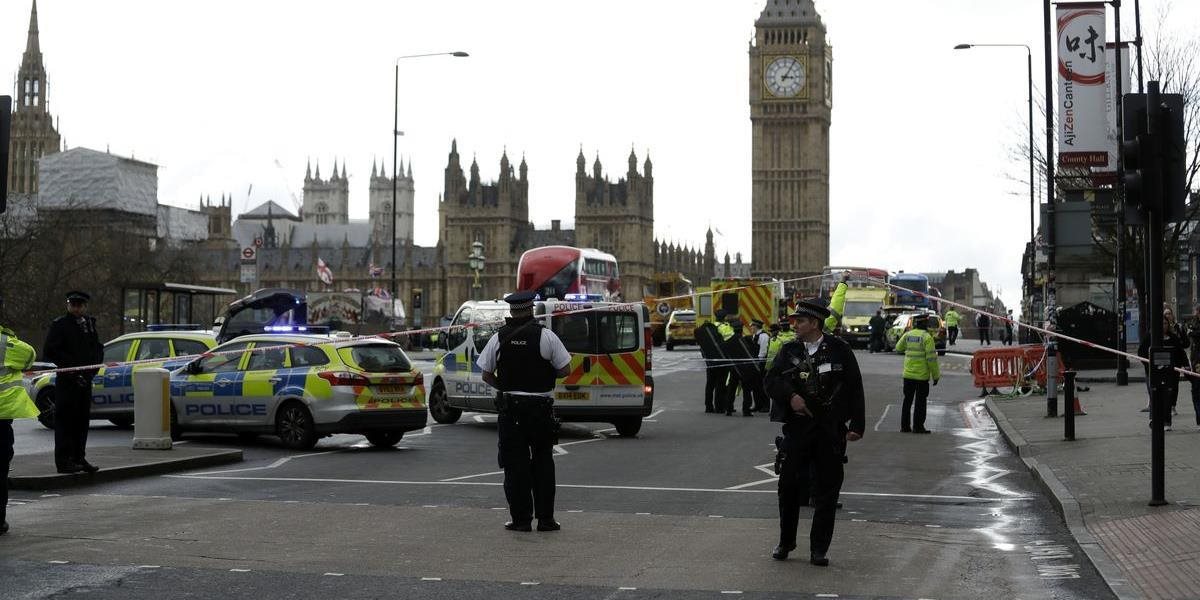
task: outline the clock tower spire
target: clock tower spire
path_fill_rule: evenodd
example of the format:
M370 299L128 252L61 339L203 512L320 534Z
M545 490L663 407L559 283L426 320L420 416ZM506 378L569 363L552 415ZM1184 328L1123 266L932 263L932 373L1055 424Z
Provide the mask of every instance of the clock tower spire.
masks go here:
M829 135L832 105L832 51L826 42L826 29L812 0L768 0L755 25L755 36L749 48L750 73L749 90L752 130L752 268L755 275L788 279L820 272L829 260Z

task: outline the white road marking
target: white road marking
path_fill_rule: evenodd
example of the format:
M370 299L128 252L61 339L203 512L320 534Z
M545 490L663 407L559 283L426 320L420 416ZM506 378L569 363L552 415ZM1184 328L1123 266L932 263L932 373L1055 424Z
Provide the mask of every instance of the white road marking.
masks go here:
M649 415L643 418L643 421L654 418L658 415L665 411L665 409L659 409L654 411Z
M230 572L243 573L249 572L252 570L248 569L244 569L232 568L234 569L229 569Z
M61 497L61 494L44 494L39 497L43 498L46 498Z
M49 564L55 564L60 565L65 564L69 564L69 561L59 560L51 560L50 559Z
M160 565L140 565L135 568L142 569L156 569L161 568Z
M212 480L269 481L273 482L362 484L451 486L458 485L500 487L502 483L496 482L388 480L325 478L205 476L201 475L162 475L167 478ZM667 492L726 493L777 493L776 490L733 489L678 487L585 484L566 484L558 483L557 488ZM969 496L859 492L848 492L842 491L841 496L854 496L915 499L924 499L936 501L954 501L978 503L988 503L1006 500L1030 500L1034 497L1022 496L1007 498L984 498ZM492 510L506 510L502 506Z
M421 580L424 581L432 581L430 582L438 581L442 581L442 578L438 577L422 577Z
M738 490L777 481L777 477L771 477L771 478L750 482L725 488L725 490Z
M325 576L330 576L339 577L344 576L344 573L329 572L322 574Z
M889 411L893 404L889 404L885 406L885 407L883 412L874 427L874 431L878 432L886 419Z
M488 472L443 479L439 480L441 482L448 482L457 481L479 477L495 475L504 473L504 471L494 471L492 472Z
M540 584L540 582L534 582L531 581L527 582L520 582L520 585L527 586L535 586Z
M720 592L722 593L720 594L729 594L733 595L742 594L743 592L739 590L724 590Z
M633 587L618 587L619 592L620 591L634 591L638 589L639 588Z
M652 514L648 512L647 512L637 512L636 515L643 516L648 516Z
M334 450L284 457L277 460L266 466L244 468L202 472L195 475L209 475L233 473L275 469L294 459L299 459L312 456L316 456L345 451L343 449Z
M478 423L495 423L495 419L493 418L489 420L485 420L485 416L490 416L494 417L494 415L477 414L473 416L473 420Z

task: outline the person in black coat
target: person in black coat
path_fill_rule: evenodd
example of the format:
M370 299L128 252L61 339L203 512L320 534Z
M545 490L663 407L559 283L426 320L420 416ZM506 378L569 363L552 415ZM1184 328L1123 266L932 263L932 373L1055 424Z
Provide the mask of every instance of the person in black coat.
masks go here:
M706 321L695 329L695 336L705 363L705 370L706 376L704 396L705 413L715 413L723 401L726 383L729 376L729 368L724 358L720 343L721 338L714 324L710 321Z
M834 336L823 334L822 325L831 312L816 300L800 301L790 319L798 338L782 347L766 377L766 389L772 400L771 420L783 423L783 435L776 438L779 481L780 540L771 557L784 561L795 547L800 508L812 498L814 507L810 539L810 564L828 566L827 553L832 540L837 502L844 477L844 463L847 442L860 440L865 430L865 399L862 378L856 358L846 342ZM815 476L810 484L810 468Z
M1172 416L1176 411L1178 397L1180 374L1172 368L1177 367L1188 368L1189 364L1186 350L1189 346L1189 338L1175 320L1173 313L1169 308L1165 308L1163 318L1163 330L1162 345L1171 349L1171 369L1164 373L1163 387L1165 398L1163 420L1166 429L1171 431L1173 424ZM1142 336L1138 351L1138 355L1144 358L1149 358L1150 337L1148 333ZM1147 388L1150 389L1149 364L1143 363L1147 378ZM1154 411L1150 411L1151 419Z
M884 351L885 346L885 334L887 327L887 322L881 310L877 310L875 314L869 321L870 333L869 351L872 353Z
M61 372L56 375L54 420L55 426L55 462L59 473L95 472L99 469L86 460L86 448L92 399L92 381L97 369ZM56 319L51 323L43 348L43 357L60 368L68 368L101 364L103 360L103 346L99 340L95 318L86 315L90 295L83 292L73 291L67 294L67 314Z

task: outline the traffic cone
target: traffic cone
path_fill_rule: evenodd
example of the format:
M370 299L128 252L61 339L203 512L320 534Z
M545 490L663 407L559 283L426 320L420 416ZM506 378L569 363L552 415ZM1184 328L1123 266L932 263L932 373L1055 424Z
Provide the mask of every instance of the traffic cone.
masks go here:
M1080 402L1080 396L1077 392L1074 396L1074 407L1073 405L1074 414L1078 416L1085 415L1087 414L1083 409Z

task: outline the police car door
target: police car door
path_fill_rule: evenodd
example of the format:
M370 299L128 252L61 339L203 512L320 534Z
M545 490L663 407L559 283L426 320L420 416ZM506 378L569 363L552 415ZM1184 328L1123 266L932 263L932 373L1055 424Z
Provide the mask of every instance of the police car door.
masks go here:
M113 412L113 402L119 407L123 400L119 394L114 394L113 390L121 388L123 384L132 386L127 381L130 377L131 366L127 365L121 365L113 367L102 367L94 377L92 383L92 412L98 416ZM102 360L106 363L124 363L128 361L135 340L130 339L119 342L111 343L104 348ZM72 376L71 372L62 376ZM127 408L133 408L131 403Z
M238 370L244 358L244 350L249 346L249 342L234 342L217 347L213 351L221 353L199 359L199 373L181 372L178 383L172 382L172 396L175 404L178 420L181 425L205 425L218 426L226 424L225 420L233 399L240 397L242 373Z
M479 310L475 312L471 322L475 325L471 330L471 348L469 377L466 391L469 398L468 403L473 410L495 412L495 389L482 381L482 373L476 363L479 354L504 323L507 310L502 307L494 310Z
M273 412L270 407L274 400L275 392L287 378L286 357L284 342L260 341L254 344L245 364L241 396L230 405L231 418L234 424L240 426L267 425Z

